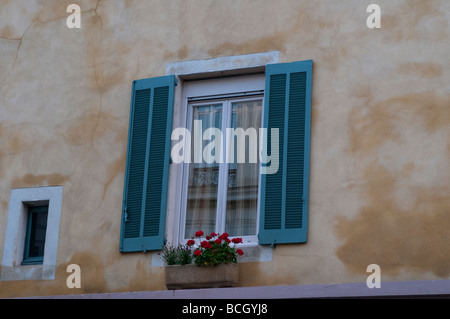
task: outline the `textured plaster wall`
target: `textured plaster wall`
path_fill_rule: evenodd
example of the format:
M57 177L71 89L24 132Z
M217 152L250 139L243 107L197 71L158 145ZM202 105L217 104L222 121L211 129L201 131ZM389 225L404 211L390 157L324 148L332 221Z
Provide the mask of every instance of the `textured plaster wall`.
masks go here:
M382 7L382 29L368 29L366 7L374 1L233 0L133 1L0 0L0 257L3 249L10 192L12 188L60 185L64 188L55 281L0 282L0 297L164 289L163 268L151 266L151 254L120 254L118 249L128 126L131 82L135 79L164 75L166 63L279 50L281 62L314 59L309 242L305 245L279 245L273 252L272 261L241 264L241 286L362 282L367 279L366 267L373 263L380 264L383 281L450 279L450 86L449 32L450 4L447 0L376 1ZM66 288L66 267L73 262L81 266L82 288L74 290ZM66 8L71 2L81 5L82 29L68 29Z

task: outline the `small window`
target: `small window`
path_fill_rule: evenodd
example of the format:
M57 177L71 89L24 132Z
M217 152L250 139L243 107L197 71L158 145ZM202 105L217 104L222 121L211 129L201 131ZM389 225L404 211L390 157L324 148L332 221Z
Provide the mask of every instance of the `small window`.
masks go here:
M0 268L0 281L27 280L55 280L56 260L58 246L59 228L62 205L62 186L54 186L52 187L42 187L11 189L5 240L3 247L3 256Z
M28 206L27 228L25 242L24 256L23 260L22 265L39 264L43 263L44 254L45 242L47 227L48 206Z

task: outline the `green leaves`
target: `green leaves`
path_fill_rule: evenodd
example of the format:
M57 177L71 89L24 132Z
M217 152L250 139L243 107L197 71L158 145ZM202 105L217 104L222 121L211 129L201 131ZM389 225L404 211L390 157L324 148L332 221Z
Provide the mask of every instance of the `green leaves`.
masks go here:
M202 253L194 256L194 261L196 265L201 266L210 266L220 264L233 263L237 263L237 255L236 251L234 247L230 247L228 242L224 240L220 243L215 242L213 239L208 242L209 245L203 244L204 247L200 247L198 250Z
M179 245L178 247L174 247L167 245L163 248L163 259L167 265L183 265L192 263L193 258L192 253L189 247L184 245Z

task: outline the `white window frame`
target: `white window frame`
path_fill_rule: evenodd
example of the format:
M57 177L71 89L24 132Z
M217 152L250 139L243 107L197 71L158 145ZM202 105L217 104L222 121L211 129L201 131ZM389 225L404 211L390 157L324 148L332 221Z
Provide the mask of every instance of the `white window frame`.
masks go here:
M5 240L3 252L1 275L0 281L26 280L54 280L55 278L57 252L62 201L62 186L44 187L13 189L11 191ZM46 234L43 263L35 265L22 265L24 254L25 241L28 215L28 206L38 206L40 205L48 205L47 229Z
M183 83L183 91L181 99L182 103L182 118L181 127L185 127L191 131L192 127L192 113L189 106L191 100L195 100L217 98L236 98L245 99L246 97L254 99L255 95L263 95L265 88L265 74L244 75L240 76L191 81L187 81ZM189 169L189 163L180 164L179 181L176 193L182 195L176 197L176 201L175 214L173 222L174 226L173 230L171 243L180 244L185 244L187 240L184 237L185 217L187 198L187 188ZM245 236L249 238L242 237L245 242L242 246L258 246L257 235L255 236ZM259 221L259 191L258 194L258 203L257 214L258 216L257 225ZM260 187L260 182L257 186Z
M230 146L225 133L225 128L231 127L232 103L252 101L261 101L263 111L264 107L264 99L263 92L258 90L250 94L244 94L235 92L233 96L229 95L225 98L217 99L211 99L207 102L202 102L192 101L193 97L187 97L187 119L186 128L192 133L193 113L193 108L197 106L217 104L222 104L222 121L220 129L223 133L223 144L226 148L222 151L226 154ZM229 166L226 160L219 164L219 181L217 193L218 211L216 211L216 221L215 232L219 234L225 232L227 186ZM181 210L179 234L179 244L185 244L189 238L186 238L185 233L189 177L189 165L194 165L185 162L183 171L182 188ZM255 235L247 236L236 236L243 239L243 245L250 246L258 245L258 240L257 236L259 229L260 203L260 177L259 175L258 186L258 190L257 209ZM263 118L261 116L261 128ZM257 80L256 76L253 80ZM241 97L246 95L249 97ZM245 80L251 80L250 78Z

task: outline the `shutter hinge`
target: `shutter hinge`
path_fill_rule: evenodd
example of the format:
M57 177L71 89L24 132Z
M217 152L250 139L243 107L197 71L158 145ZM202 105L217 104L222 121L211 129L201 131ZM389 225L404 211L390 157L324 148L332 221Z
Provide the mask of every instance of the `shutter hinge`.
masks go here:
M272 243L270 245L271 248L276 248L276 239L274 239Z

